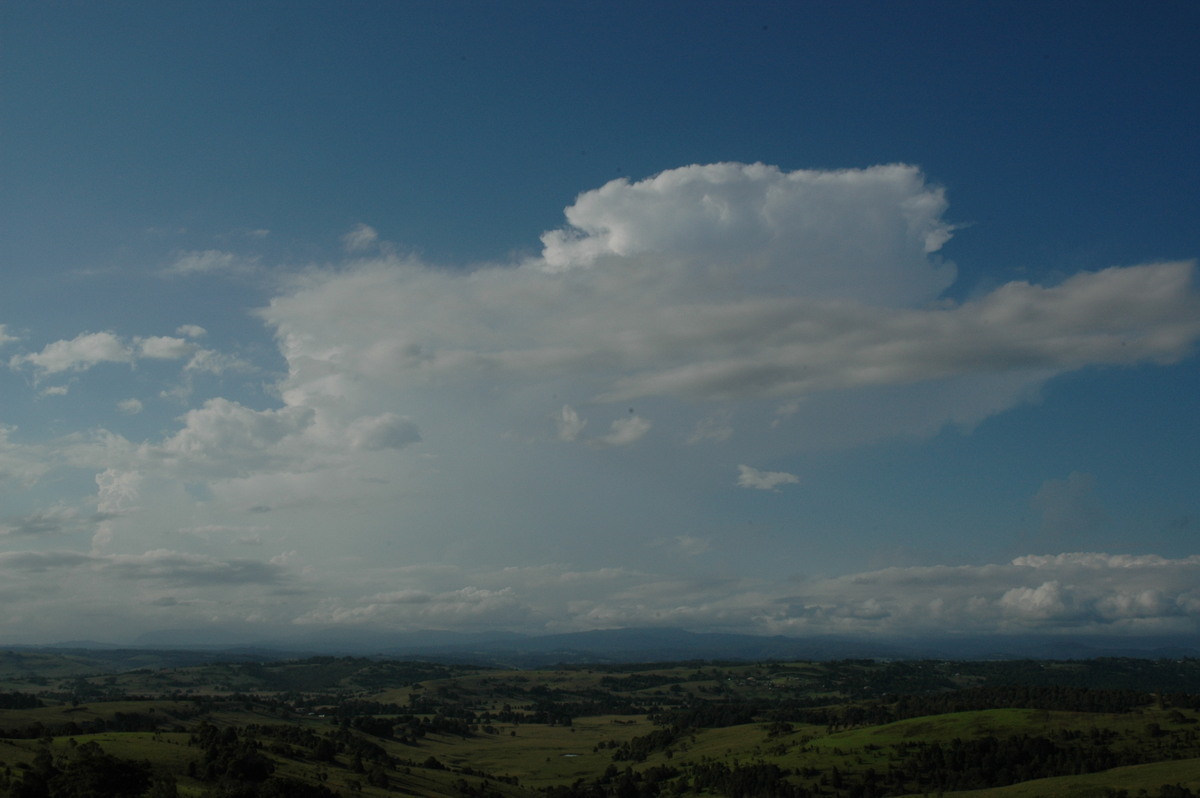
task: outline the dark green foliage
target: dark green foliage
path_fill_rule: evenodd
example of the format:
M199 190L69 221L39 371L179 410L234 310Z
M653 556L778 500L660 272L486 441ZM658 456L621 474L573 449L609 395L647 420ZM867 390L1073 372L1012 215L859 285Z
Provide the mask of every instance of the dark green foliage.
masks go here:
M105 753L97 744L89 742L73 748L69 756L56 762L46 750L39 753L32 768L12 790L13 798L135 798L146 792L152 784L151 769L147 763L120 759Z

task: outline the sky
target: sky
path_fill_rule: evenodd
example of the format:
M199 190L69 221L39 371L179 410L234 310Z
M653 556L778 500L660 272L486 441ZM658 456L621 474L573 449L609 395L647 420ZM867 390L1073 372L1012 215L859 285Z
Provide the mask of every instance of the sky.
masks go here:
M129 642L165 629L272 638L327 629L558 632L640 626L784 635L918 636L934 634L1197 635L1200 618L1200 360L1200 147L1200 5L1189 2L548 2L8 1L0 15L0 643Z

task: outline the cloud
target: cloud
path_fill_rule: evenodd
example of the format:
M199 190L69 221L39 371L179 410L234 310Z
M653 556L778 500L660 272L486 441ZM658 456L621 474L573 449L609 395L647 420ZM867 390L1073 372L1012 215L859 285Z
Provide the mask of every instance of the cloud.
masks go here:
M906 305L931 300L954 281L954 266L927 259L949 239L953 228L940 218L946 207L943 189L927 186L918 168L898 164L859 170L785 172L764 164L717 163L676 168L634 183L622 178L580 195L566 213L570 227L542 235L544 267L549 271L610 267L613 260L657 259L662 270L683 270L692 278L732 287L746 283L777 287L812 298L843 299Z
M10 366L15 369L27 363L45 373L52 374L67 371L82 371L101 363L132 363L134 358L134 352L113 333L107 332L83 333L70 340L62 340L46 345L40 353L14 356L10 361Z
M0 427L0 480L32 486L55 468L69 481L94 473L94 493L62 506L96 507L75 519L31 512L6 521L9 543L77 530L93 531L91 552L8 552L0 562L14 577L70 567L79 591L122 613L168 597L199 620L269 617L280 623L351 623L410 628L463 624L528 630L567 630L635 623L776 633L1195 629L1197 563L1093 555L965 567L892 568L833 578L785 580L788 563L818 571L822 554L805 549L807 527L772 538L731 523L725 502L734 463L740 488L775 491L800 482L796 474L747 465L794 463L819 451L935 434L948 425L966 427L1034 398L1048 379L1088 367L1179 362L1200 339L1200 308L1192 262L1150 263L1075 274L1054 284L1006 283L956 303L943 296L957 270L937 254L952 232L943 191L910 166L791 173L759 164L713 164L672 170L642 181L618 181L581 195L566 211L566 227L545 233L543 253L519 262L446 269L380 246L368 227L351 232L345 262L294 270L258 314L284 361L268 368L201 346L204 329L187 323L160 337L87 332L8 361L37 375L71 373L72 385L130 374L138 387L113 387L101 407L144 390L144 381L173 361L187 389L233 392L196 398L163 435L136 442L102 429L70 433L41 446L21 442L14 427ZM1087 534L1102 518L1089 476L1045 481L1034 502L1047 537ZM259 264L211 250L178 255L171 274L229 273ZM197 376L253 372L267 376L257 386ZM146 366L85 377L74 375L107 361ZM270 535L246 525L247 513L269 513ZM265 562L240 558L247 544L261 547Z
M64 568L73 568L94 563L97 559L87 554L68 551L51 551L49 552L8 552L0 553L0 569L37 573L42 573L53 569Z
M186 357L193 353L197 347L189 341L183 339L165 336L155 336L153 337L135 339L139 355L144 358L173 360Z
M554 419L557 432L557 437L560 441L571 442L576 440L586 425L586 420L581 419L577 412L569 405L564 405Z
M160 274L166 277L185 277L199 275L214 274L232 276L243 276L256 272L259 267L257 258L244 256L234 253L217 250L205 250L201 251L186 251L178 254L171 263L161 269Z
M80 521L79 511L65 505L59 504L52 507L26 515L0 521L0 537L14 537L37 536L60 534L76 529Z
M12 336L8 334L7 325L0 324L0 346L3 346L9 343L19 340L19 338Z
M393 413L385 413L374 417L364 417L357 419L348 426L347 431L348 441L353 448L368 451L386 449L399 449L421 440L418 428L410 419L401 417Z
M786 172L760 165L720 164L672 170L637 184L619 180L581 196L566 212L572 227L546 233L544 254L520 264L449 271L391 255L297 276L261 311L289 365L281 393L288 405L409 414L425 428L412 406L443 414L474 390L492 396L478 422L522 430L551 416L560 440L579 435L580 407L611 403L662 403L653 417L676 440L735 440L752 428L776 424L778 453L790 446L846 446L896 435L930 435L948 423L968 426L1027 400L1050 378L1089 366L1176 362L1191 353L1200 334L1200 306L1190 262L1143 264L1078 274L1052 286L1013 282L958 305L940 297L956 271L935 254L951 233L942 189L928 186L917 168L903 166L823 172ZM595 437L596 442L632 439L644 420ZM380 395L403 397L405 408L380 406Z
M343 248L348 253L359 253L371 248L378 242L378 234L375 229L365 224L360 223L342 237Z
M122 413L128 415L135 415L141 413L144 408L143 402L135 398L128 398L117 402L117 409Z
M21 572L43 573L50 570L86 568L101 579L114 579L127 582L159 582L188 587L217 587L245 584L274 585L285 580L285 570L279 565L244 559L222 559L209 556L159 549L136 555L113 554L109 555L85 554L66 551L0 553L0 568Z
M202 373L217 375L228 373L249 373L259 370L256 366L248 361L235 356L222 353L215 350L199 348L194 351L184 368L185 372Z
M611 424L609 433L590 440L590 444L602 446L627 446L639 440L651 429L652 425L650 421L635 415L614 420Z
M38 353L12 356L9 362L11 368L18 369L27 364L33 366L41 375L68 372L81 372L103 363L120 363L133 364L139 360L187 360L185 371L219 374L232 371L250 372L256 369L253 365L236 357L200 347L187 339L168 336L135 337L127 342L113 332L107 331L99 333L82 333L71 340L58 340L47 345ZM46 389L47 394L64 394L68 391L62 385ZM185 326L190 334L203 334L203 328Z
M103 571L123 580L153 580L175 585L205 586L239 584L275 584L283 580L283 569L276 564L244 559L222 559L202 555L159 549L139 555L114 555L98 561Z
M0 424L0 484L12 480L25 487L30 487L55 466L53 454L48 447L41 445L21 443L12 438L17 431L16 427Z
M781 484L797 484L801 481L798 476L784 472L768 472L758 470L746 465L738 465L739 473L737 485L744 488L763 490L776 490Z

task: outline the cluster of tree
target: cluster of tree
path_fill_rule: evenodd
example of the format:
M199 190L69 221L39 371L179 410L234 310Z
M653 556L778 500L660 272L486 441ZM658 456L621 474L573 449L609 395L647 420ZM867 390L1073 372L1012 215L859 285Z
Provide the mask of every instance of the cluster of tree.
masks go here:
M201 763L189 763L188 775L210 785L207 795L213 798L337 798L337 794L320 784L313 784L289 777L274 776L275 765L261 750L261 744L248 729L240 733L232 727L220 729L204 721L198 726L188 743L204 748Z
M168 776L154 774L148 763L121 759L106 753L94 741L71 746L67 754L56 757L46 748L39 751L33 763L25 768L19 778L6 773L0 781L12 798L135 798L141 796L148 798L175 798L177 792L174 779Z
M13 692L0 692L0 709L24 709L39 708L45 705L36 695L18 692Z

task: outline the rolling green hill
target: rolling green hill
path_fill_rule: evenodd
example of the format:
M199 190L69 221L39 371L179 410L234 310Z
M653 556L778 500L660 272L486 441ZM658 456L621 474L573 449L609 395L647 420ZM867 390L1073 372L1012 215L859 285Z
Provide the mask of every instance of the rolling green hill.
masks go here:
M690 662L516 670L346 657L319 657L288 661L207 663L185 667L139 668L118 672L73 653L7 661L0 697L0 795L19 796L372 796L629 796L828 796L943 795L1186 796L1200 793L1200 693L1200 661L1099 660L1060 662L835 661L831 662Z

